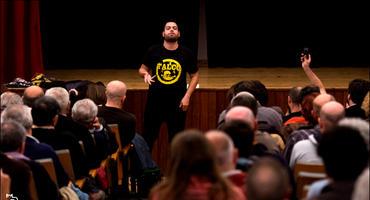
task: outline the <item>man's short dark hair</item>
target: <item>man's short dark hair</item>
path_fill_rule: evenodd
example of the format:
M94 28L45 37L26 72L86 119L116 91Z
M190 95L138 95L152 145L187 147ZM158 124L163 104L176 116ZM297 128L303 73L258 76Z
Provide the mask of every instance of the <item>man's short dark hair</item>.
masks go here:
M369 81L361 79L353 79L349 84L348 89L348 93L350 96L352 101L356 104L357 104L361 105L364 99L364 98L369 91L370 83Z
M316 97L319 93L320 95L320 91L319 87L311 85L307 86L304 86L306 87L302 88L299 94L299 102L302 104L304 97L308 95L316 93L317 94Z
M232 120L224 123L220 128L220 130L224 131L227 135L229 135L233 142L236 148L238 149L240 158L241 157L247 158L250 156L253 145L254 138L254 134L253 130L246 122L239 120Z
M59 113L60 109L58 102L53 98L48 96L43 96L36 100L33 105L32 108L31 112L33 120L33 123L38 126L52 125L53 121L53 118Z

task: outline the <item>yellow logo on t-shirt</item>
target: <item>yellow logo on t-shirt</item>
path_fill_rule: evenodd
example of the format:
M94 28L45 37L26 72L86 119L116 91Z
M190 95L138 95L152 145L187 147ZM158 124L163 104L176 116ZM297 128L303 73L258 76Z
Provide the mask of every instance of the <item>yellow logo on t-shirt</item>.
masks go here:
M178 81L179 78L181 74L182 69L180 64L178 61L171 59L165 59L161 62L157 63L156 70L156 74L159 81L164 84L172 84Z

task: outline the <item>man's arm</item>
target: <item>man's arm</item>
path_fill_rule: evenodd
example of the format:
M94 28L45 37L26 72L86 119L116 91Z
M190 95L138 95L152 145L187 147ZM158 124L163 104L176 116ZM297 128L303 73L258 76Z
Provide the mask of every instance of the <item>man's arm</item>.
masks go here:
M326 91L324 86L322 82L318 77L312 70L310 67L311 60L311 56L309 53L307 58L305 55L302 55L301 57L302 67L306 75L312 84L318 87L319 87L321 95L322 94L326 94Z
M139 75L144 78L144 82L150 85L151 85L152 82L154 82L153 78L150 74L149 72L149 68L146 65L142 64L139 70Z
M191 78L187 91L181 101L179 107L182 108L183 111L186 111L188 108L190 100L190 98L196 87L199 81L199 71L195 72L197 73L190 74L190 80Z

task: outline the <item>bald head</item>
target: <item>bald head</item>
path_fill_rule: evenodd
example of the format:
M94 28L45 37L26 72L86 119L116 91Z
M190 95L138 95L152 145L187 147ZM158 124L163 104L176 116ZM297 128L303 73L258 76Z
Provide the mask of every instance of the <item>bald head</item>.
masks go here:
M44 96L44 92L42 88L38 86L30 86L25 89L23 95L23 100L24 104L30 107L32 107L33 102L37 99L43 96Z
M318 117L320 113L321 107L325 104L331 101L335 101L335 99L332 95L328 94L321 94L316 97L315 98L313 102L313 107L314 117Z
M232 140L228 135L221 131L217 130L213 130L206 132L205 136L210 142L213 146L216 152L217 162L223 172L229 171L230 170L235 169L235 162L232 161L236 160L236 152Z
M326 131L336 125L340 120L344 118L345 114L345 109L342 104L339 103L335 101L330 101L322 106L321 108L320 115L320 127L322 132Z
M109 82L106 88L107 104L107 106L111 106L116 107L121 104L121 100L124 100L126 96L127 87L126 86L122 81L116 80L112 80L114 81ZM115 106L112 105L117 105Z
M226 114L225 119L226 122L234 120L240 120L245 122L253 129L257 128L256 127L256 122L255 117L253 113L249 108L242 106L234 106L236 107L232 107Z

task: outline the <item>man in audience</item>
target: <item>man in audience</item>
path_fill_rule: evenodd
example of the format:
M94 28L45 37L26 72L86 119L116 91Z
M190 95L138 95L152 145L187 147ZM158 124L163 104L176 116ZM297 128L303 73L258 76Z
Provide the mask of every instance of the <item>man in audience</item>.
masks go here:
M1 169L4 173L8 174L11 180L10 187L10 193L19 198L20 199L31 199L30 192L29 183L31 176L31 172L32 174L30 167L25 163L21 161L17 160L11 159L4 154L4 153L0 151L0 163ZM1 144L3 142L1 141L0 141Z
M35 100L43 96L44 96L44 92L42 88L38 86L30 86L25 89L22 97L23 101L23 103L29 107L33 107L32 106Z
M216 152L217 163L223 174L226 177L233 183L240 188L245 191L246 174L240 170L236 170L236 164L238 157L238 151L235 147L230 137L221 131L215 130L210 130L205 135L208 140L213 146Z
M283 121L284 125L285 126L292 123L307 123L303 116L302 117L301 107L299 99L299 94L302 88L300 87L293 87L289 90L288 97L288 113L287 115L283 117Z
M107 100L106 104L98 107L98 116L103 118L107 124L118 124L120 133L121 143L123 147L130 143L134 137L136 128L136 119L134 115L124 110L123 109L123 105L126 98L126 93L127 89L125 84L119 80L115 80L108 83L106 88L106 92Z
M70 133L66 132L60 132L56 131L54 127L58 119L59 106L55 99L47 96L43 96L35 101L32 107L31 113L33 119L33 123L32 135L40 141L48 144L53 147L54 150L69 149L72 161L72 164L76 178L79 179L88 174L88 170L85 155L84 155L77 138Z
M225 120L226 122L234 120L241 120L245 122L251 127L255 134L254 139L254 144L258 144L259 143L264 145L270 153L279 154L280 152L278 147L276 143L271 136L271 135L265 132L259 131L257 128L257 121L253 113L249 108L242 106L236 106L232 108L226 113Z
M26 135L26 131L24 127L16 121L12 120L8 120L1 123L1 130L0 134L1 140L0 147L0 151L5 153L4 154L8 157L12 159L21 161L25 163L30 167L37 191L38 199L50 200L54 200L58 199L59 193L57 187L51 179L44 167L34 161L23 155Z
M296 163L305 163L318 164L322 164L322 160L317 154L317 145L321 138L321 134L327 131L337 125L340 120L344 118L345 113L343 105L335 101L331 101L323 105L320 112L319 122L320 128L320 133L318 134L315 133L309 136L308 139L300 141L294 145L292 152L291 157L289 164L292 169L293 169Z
M359 117L363 119L366 119L366 115L364 110L361 107L362 103L370 88L370 83L368 80L358 79L354 79L349 83L348 90L348 95L346 105L346 117Z
M322 191L318 199L331 199L336 200L347 199L351 199L354 184L357 178L368 165L368 150L363 138L361 136L358 131L347 127L337 126L325 133L323 135L318 147L318 154L321 156L325 166L325 170L328 176L332 181Z
M1 115L1 121L12 120L16 121L22 125L26 130L26 135L25 148L24 155L28 157L33 160L47 158L52 158L56 172L57 179L59 187L66 186L70 180L67 175L62 166L53 148L49 145L44 143L40 143L36 138L32 136L32 126L33 122L31 114L31 109L24 105L14 105L7 108Z
M72 117L74 121L84 126L87 131L94 137L95 145L94 152L96 153L92 155L87 154L88 162L89 166L94 167L98 167L101 161L105 159L108 155L113 153L117 148L117 146L114 135L109 132L103 125L97 116L98 110L97 106L92 100L88 99L84 99L76 101L72 108Z
M288 199L292 190L290 184L289 179L289 175L286 169L282 164L275 160L271 158L260 158L253 166L248 173L247 184L247 198L255 200L279 200Z
M305 118L309 122L310 126L304 127L294 131L290 134L287 140L286 146L283 152L283 155L286 161L289 162L294 145L298 142L302 140L308 139L309 135L316 134L320 134L320 128L317 124L320 112L321 106L330 101L335 100L333 96L328 94L318 94L318 88L304 87L301 92L301 96L303 96L302 105L302 111Z
M4 109L5 111L5 108L15 104L23 104L22 98L17 94L13 92L5 92L1 94L1 113Z

